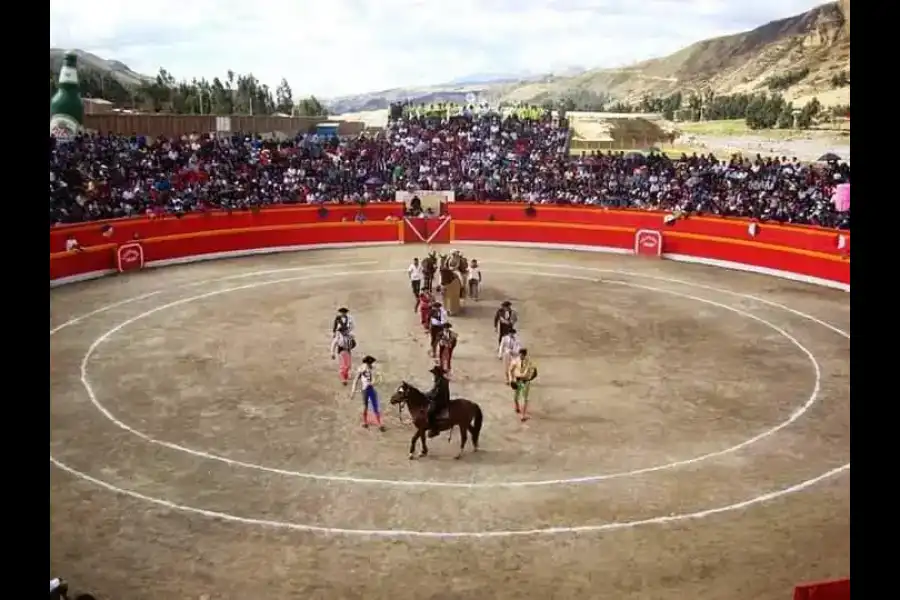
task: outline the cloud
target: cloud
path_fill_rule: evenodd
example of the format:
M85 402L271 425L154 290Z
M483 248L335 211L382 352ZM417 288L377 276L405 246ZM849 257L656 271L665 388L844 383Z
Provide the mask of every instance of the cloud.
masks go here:
M722 0L312 0L156 0L149 4L107 0L50 0L50 46L77 48L124 62L137 71L153 75L162 66L179 78L224 76L227 70L253 74L274 89L282 77L288 80L296 96L310 94L327 97L396 87L435 84L475 73L542 73L572 67L614 67L670 53L701 39L742 31L776 19L798 14L820 3L815 0L756 0L751 3Z

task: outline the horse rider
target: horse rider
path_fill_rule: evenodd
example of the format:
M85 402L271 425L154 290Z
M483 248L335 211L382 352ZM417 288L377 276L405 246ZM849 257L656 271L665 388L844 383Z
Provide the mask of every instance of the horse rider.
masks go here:
M479 298L479 294L482 280L482 276L478 262L476 259L472 259L467 275L468 293L469 297L477 301Z
M338 312L333 322L332 334L336 333L340 328L342 326L346 327L348 334L353 335L355 328L355 322L347 307L342 307L338 309Z
M452 330L452 326L450 322L446 322L438 342L439 350L438 354L439 364L444 371L449 374L452 370L452 357L458 342L458 335Z
M355 338L350 334L346 325L340 325L338 329L335 333L331 343L330 350L332 360L339 357L339 377L343 385L347 385L349 381L350 371L352 367L352 357L351 352L356 346Z
M431 251L423 262L423 286L426 291L431 292L433 288L433 279L438 266L438 260L436 252Z
M494 321L494 327L498 334L498 345L504 336L508 334L510 329L514 328L518 320L517 312L513 309L510 301L504 301L495 314Z
M519 348L518 355L511 363L508 372L508 378L510 385L514 391L514 402L516 413L521 414L521 421L525 422L528 418L527 413L529 394L532 381L537 377L537 368L528 356L528 352L526 348Z
M503 362L504 374L507 384L513 383L509 376L510 366L514 358L518 357L521 347L521 343L517 334L517 331L513 326L506 335L502 337L499 346L498 355L498 359Z
M447 260L446 267L454 271L458 270L461 265L461 254L459 250L453 250Z
M376 370L374 364L377 360L369 354L362 359L363 364L358 369L355 376L351 390L351 398L354 396L358 388L362 391L363 397L363 411L362 420L364 429L369 427L368 413L370 406L375 416L375 423L378 427L380 431L384 432L385 428L382 422L377 392L375 386L376 382L381 380L381 375Z
M407 272L411 285L413 296L418 299L420 292L424 275L423 268L416 256L408 267ZM414 307L414 311L417 309L418 301Z
M443 331L444 326L449 320L448 314L441 302L437 301L432 303L429 314L429 322L430 342L431 354L432 358L437 358L436 352L439 339Z
M427 415L429 431L428 436L433 438L439 434L436 423L436 419L440 412L449 406L450 399L449 380L445 377L445 372L440 365L436 365L429 371L434 377L433 387L426 395L429 401L429 407Z

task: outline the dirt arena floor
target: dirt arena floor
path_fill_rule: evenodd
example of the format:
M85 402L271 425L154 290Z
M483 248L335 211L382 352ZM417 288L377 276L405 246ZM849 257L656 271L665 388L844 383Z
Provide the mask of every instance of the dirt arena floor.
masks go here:
M419 247L408 246L274 255L192 264L72 285L51 291L51 571L106 600L323 599L641 599L788 600L795 583L849 575L849 294L763 276L634 257L460 246L484 267L483 299L452 320L459 339L452 393L478 401L486 412L481 451L455 462L456 440L432 439L430 457L410 462L406 451L412 431L385 408L387 432L360 428L361 401L340 385L328 349L333 311L347 304L358 322L357 361L365 352L377 356L385 379L379 390L383 404L402 379L428 387L430 363L404 270ZM510 299L520 312L522 336L539 366L529 423L517 420L497 357L491 316L502 299Z

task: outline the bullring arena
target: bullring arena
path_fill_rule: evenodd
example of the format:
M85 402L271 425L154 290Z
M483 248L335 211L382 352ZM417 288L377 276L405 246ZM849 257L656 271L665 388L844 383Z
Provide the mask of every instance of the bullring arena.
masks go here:
M51 563L73 581L88 580L100 598L389 598L402 599L623 598L787 599L796 583L835 578L849 573L849 295L842 291L762 275L632 256L501 247L491 244L458 246L483 266L483 296L452 321L461 341L454 359L452 393L479 402L486 413L480 451L453 461L457 445L435 437L428 457L410 462L406 454L412 429L385 407L387 432L360 428L360 401L340 385L328 348L335 307L349 305L358 324L354 366L365 352L376 356L385 379L379 390L383 404L402 379L429 388L427 344L416 317L404 269L424 246L353 248L245 257L151 269L51 290ZM531 394L531 421L517 420L497 356L492 313L507 298L519 309L522 336L541 370Z

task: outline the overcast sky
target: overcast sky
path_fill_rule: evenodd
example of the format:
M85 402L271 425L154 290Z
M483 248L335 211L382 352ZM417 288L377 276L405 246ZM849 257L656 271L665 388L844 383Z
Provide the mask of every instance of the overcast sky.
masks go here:
M546 73L572 67L615 67L666 54L701 39L747 30L772 20L798 14L823 2L815 0L515 0L158 0L146 3L123 0L50 0L50 47L83 49L105 58L120 60L139 73L154 74L163 66L178 78L223 76L229 68L239 73L251 72L273 88L285 76L296 96L313 94L324 98L396 87L441 83L474 73Z

